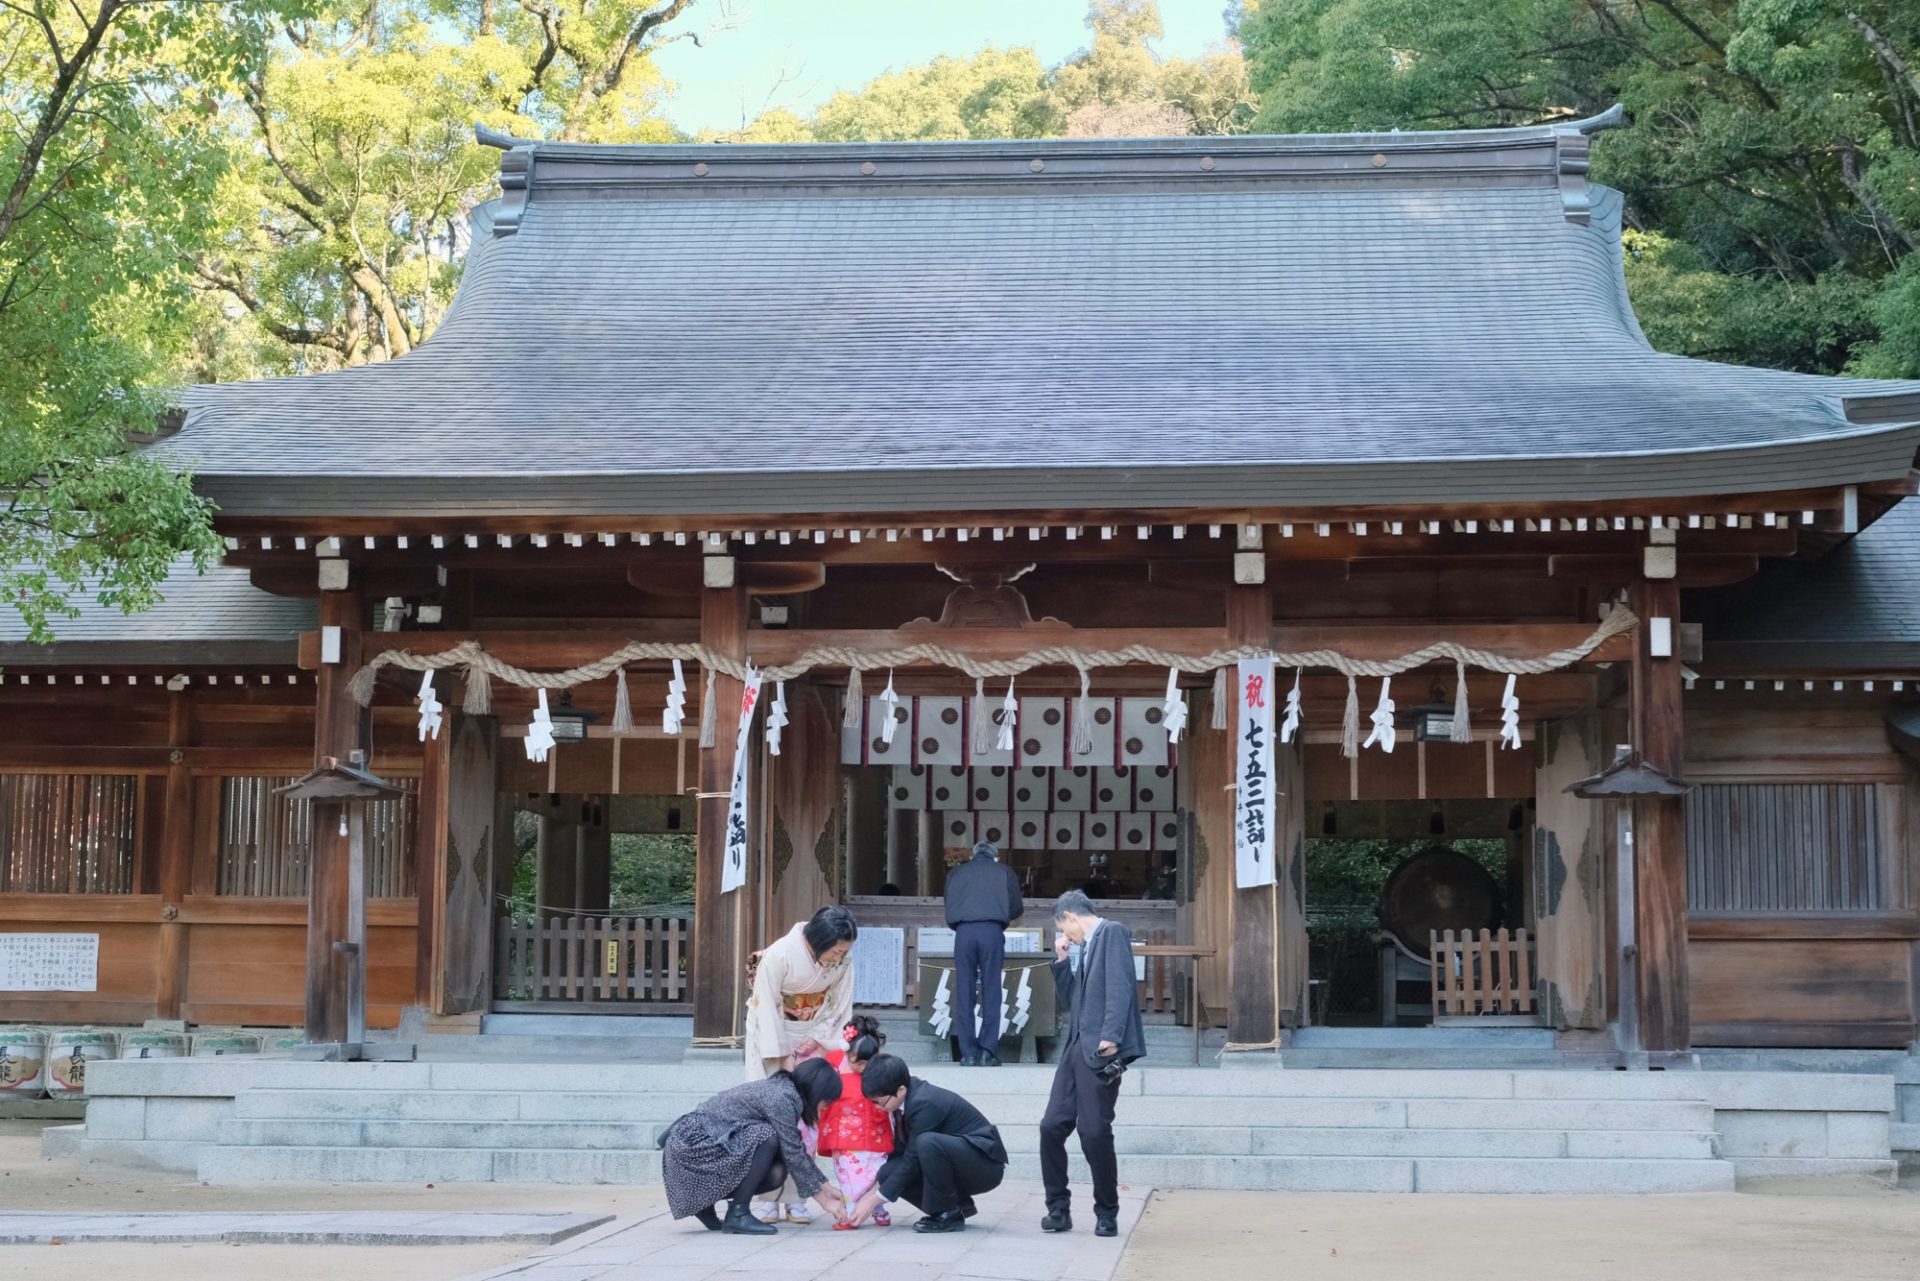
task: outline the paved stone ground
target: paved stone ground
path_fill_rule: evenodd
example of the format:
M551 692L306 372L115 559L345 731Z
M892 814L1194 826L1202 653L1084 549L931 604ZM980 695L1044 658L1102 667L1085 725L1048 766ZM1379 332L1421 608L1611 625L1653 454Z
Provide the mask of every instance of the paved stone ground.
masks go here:
M784 1226L776 1238L725 1236L709 1232L692 1219L675 1222L663 1210L643 1217L625 1218L503 1268L481 1274L470 1281L797 1281L866 1276L901 1281L1104 1281L1113 1277L1150 1192L1146 1188L1123 1191L1118 1238L1095 1238L1090 1209L1076 1219L1075 1232L1053 1235L1038 1229L1046 1208L1037 1187L1004 1188L978 1199L981 1212L961 1234L917 1235L910 1225L920 1216L908 1206L896 1206L894 1228L835 1232L824 1218L806 1227Z
M489 1243L549 1246L610 1222L613 1216L561 1213L359 1211L343 1212L221 1213L0 1213L0 1245L124 1243L175 1244L205 1242L258 1245L442 1246Z

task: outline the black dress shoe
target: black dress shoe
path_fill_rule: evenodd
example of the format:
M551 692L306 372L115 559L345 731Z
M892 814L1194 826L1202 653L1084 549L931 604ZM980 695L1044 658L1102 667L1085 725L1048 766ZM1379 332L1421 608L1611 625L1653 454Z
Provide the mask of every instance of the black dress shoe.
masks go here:
M921 1218L915 1225L914 1230L919 1233L946 1233L964 1230L966 1223L964 1216L957 1210Z
M996 1052L989 1051L982 1051L978 1056L978 1066L1001 1067L1002 1063Z
M965 1067L975 1067L980 1065L982 1059L978 1054L970 1053L961 1056L958 1060L958 1066Z
M1117 1222L1114 1217L1098 1216L1096 1223L1095 1236L1109 1238L1117 1236Z
M1044 1232L1053 1233L1067 1232L1072 1230L1072 1222L1069 1210L1062 1209L1057 1211L1050 1211L1043 1219L1040 1226Z
M956 1211L962 1219L971 1219L977 1216L979 1212L976 1204L971 1197L965 1197L960 1200Z
M713 1207L709 1206L696 1211L694 1217L706 1228L710 1231L722 1231L723 1224Z
M738 1235L777 1236L779 1231L774 1225L765 1223L754 1217L748 1201L737 1201L731 1203L721 1229L722 1233Z

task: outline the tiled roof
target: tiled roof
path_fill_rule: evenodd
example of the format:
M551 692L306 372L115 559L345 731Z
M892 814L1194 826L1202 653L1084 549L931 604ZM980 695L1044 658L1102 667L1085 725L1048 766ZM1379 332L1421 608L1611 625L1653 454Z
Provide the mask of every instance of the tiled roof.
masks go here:
M1920 499L1906 499L1819 561L1766 562L1755 578L1733 587L1690 594L1686 610L1704 622L1704 656L1708 664L1731 665L1750 670L1823 667L1920 672Z
M55 642L44 646L29 641L25 624L11 609L0 609L0 663L10 667L99 663L147 666L292 665L296 659L298 634L318 625L315 601L271 595L252 586L247 570L215 565L204 575L197 574L189 558L175 563L163 587L161 600L153 609L130 615L103 604L84 591L75 600L80 616L54 619Z
M1835 380L1658 355L1644 341L1624 296L1616 193L1585 184L1585 138L1573 129L1363 137L797 147L602 147L529 144L507 152L508 197L480 209L460 294L436 335L407 358L339 373L193 389L186 428L158 448L187 465L227 514L720 513L1568 500L1740 493L1904 476L1920 437L1920 384Z

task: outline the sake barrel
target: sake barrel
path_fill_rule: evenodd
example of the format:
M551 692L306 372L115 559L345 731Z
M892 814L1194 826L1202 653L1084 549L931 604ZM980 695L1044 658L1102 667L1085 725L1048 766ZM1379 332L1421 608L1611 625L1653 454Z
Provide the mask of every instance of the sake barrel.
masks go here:
M45 1093L47 1042L46 1033L40 1029L23 1027L0 1027L0 1097L38 1098Z
M77 1095L85 1092L88 1063L115 1057L118 1040L113 1032L95 1029L54 1029L49 1032L46 1070L48 1093L55 1097Z
M219 1031L197 1033L192 1040L192 1057L209 1057L258 1054L261 1050L262 1039L259 1035L235 1031Z
M189 1049L189 1039L184 1033L143 1031L127 1033L121 1038L119 1059L166 1059L186 1057Z

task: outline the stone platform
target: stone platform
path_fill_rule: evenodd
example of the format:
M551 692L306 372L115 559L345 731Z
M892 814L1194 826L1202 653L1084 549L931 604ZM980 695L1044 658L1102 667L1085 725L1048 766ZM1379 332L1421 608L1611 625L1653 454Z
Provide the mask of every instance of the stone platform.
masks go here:
M1849 1175L1891 1180L1895 1079L1889 1075L1721 1071L1646 1073L1580 1070L1291 1070L1269 1058L1236 1071L1146 1064L1126 1074L1119 1110L1118 1144L1127 1178L1163 1188L1500 1192L1670 1192L1731 1189L1737 1179ZM734 1064L639 1063L591 1057L540 1062L523 1053L500 1059L368 1064L307 1063L270 1058L118 1061L95 1066L87 1125L47 1130L48 1152L182 1169L215 1183L251 1181L652 1183L659 1178L658 1136L677 1116L742 1077ZM1009 1179L1038 1182L1037 1127L1053 1071L1044 1065L972 1070L930 1063L915 1070L968 1095L1001 1127L1014 1159Z
M0 1246L117 1243L271 1245L438 1246L492 1243L549 1246L612 1221L611 1216L558 1213L352 1211L348 1212L216 1213L0 1213Z

